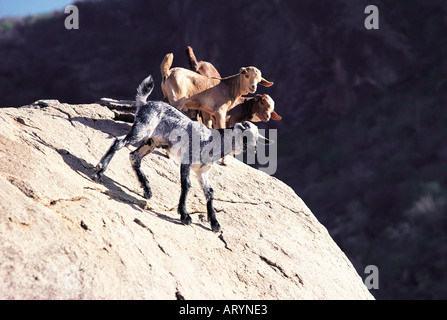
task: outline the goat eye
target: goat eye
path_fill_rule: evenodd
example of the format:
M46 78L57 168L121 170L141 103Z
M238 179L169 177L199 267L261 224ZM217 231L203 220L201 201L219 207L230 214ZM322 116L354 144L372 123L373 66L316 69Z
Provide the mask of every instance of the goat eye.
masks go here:
M245 77L248 78L249 78L249 75L246 74Z

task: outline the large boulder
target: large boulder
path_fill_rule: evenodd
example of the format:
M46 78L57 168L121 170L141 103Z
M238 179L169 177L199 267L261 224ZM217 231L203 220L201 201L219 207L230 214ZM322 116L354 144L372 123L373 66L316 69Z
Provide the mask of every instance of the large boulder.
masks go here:
M146 201L129 161L129 149L123 148L113 158L100 185L90 179L96 164L109 147L114 137L126 134L131 124L114 120L116 114L108 107L97 104L69 105L52 99L19 108L1 108L0 114L0 299L175 299L181 296L187 299L373 299L348 259L300 198L289 187L279 180L229 157L227 167L215 165L209 176L215 192L215 207L223 233L213 233L206 219L206 200L195 178L186 204L194 220L191 226L181 225L176 209L180 193L179 166L166 157L162 149L145 157L142 167L152 185L153 199Z

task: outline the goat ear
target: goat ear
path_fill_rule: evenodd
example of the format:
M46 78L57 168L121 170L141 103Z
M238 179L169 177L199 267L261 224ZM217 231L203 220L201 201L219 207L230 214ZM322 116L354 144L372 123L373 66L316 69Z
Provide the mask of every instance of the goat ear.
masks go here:
M250 128L248 123L247 121L243 121L245 122L237 123L234 127L234 129L237 129L242 131L242 132Z
M258 83L263 86L268 87L272 86L275 83L271 82L270 82L263 78L260 79L262 80Z
M272 111L271 115L271 119L274 120L280 120L283 118L274 111Z
M244 128L245 129L250 129L250 122L246 121L242 122L241 124Z
M258 135L258 142L265 145L270 145L272 144L276 142L274 140L268 139L265 137L259 134Z
M240 69L240 73L243 74L247 73L247 71L248 73L247 68L243 67L241 68Z

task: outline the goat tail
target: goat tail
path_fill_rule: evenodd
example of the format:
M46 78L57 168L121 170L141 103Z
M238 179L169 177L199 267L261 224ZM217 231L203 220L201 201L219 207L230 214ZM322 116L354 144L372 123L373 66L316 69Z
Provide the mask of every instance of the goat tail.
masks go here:
M196 57L193 51L192 47L188 46L186 50L186 57L192 71L198 72L198 62Z
M168 53L164 58L160 66L160 69L162 77L162 81L164 81L170 74L169 69L171 68L173 61L173 55L172 53Z
M143 80L141 84L140 84L137 89L136 102L137 109L145 104L146 104L148 96L150 95L154 88L154 81L151 74L148 77Z

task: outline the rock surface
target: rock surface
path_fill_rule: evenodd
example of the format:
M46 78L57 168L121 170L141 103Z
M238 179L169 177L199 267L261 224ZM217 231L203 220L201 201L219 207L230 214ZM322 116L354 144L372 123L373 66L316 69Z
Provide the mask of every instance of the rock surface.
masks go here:
M180 189L178 165L164 156L164 150L156 151L144 159L142 166L151 183L154 198L147 202L142 196L142 191L131 168L126 147L118 152L110 164L100 185L92 181L93 168L111 144L113 137L126 134L130 124L114 120L116 114L107 107L98 104L70 105L47 99L22 108L0 108L0 299L175 299L180 295L187 299L373 299L352 265L300 198L284 183L231 158L227 167L216 165L209 174L216 196L215 207L223 232L218 234L211 232L206 216L205 199L197 181L193 178L187 205L194 222L188 227L181 224L176 210Z

